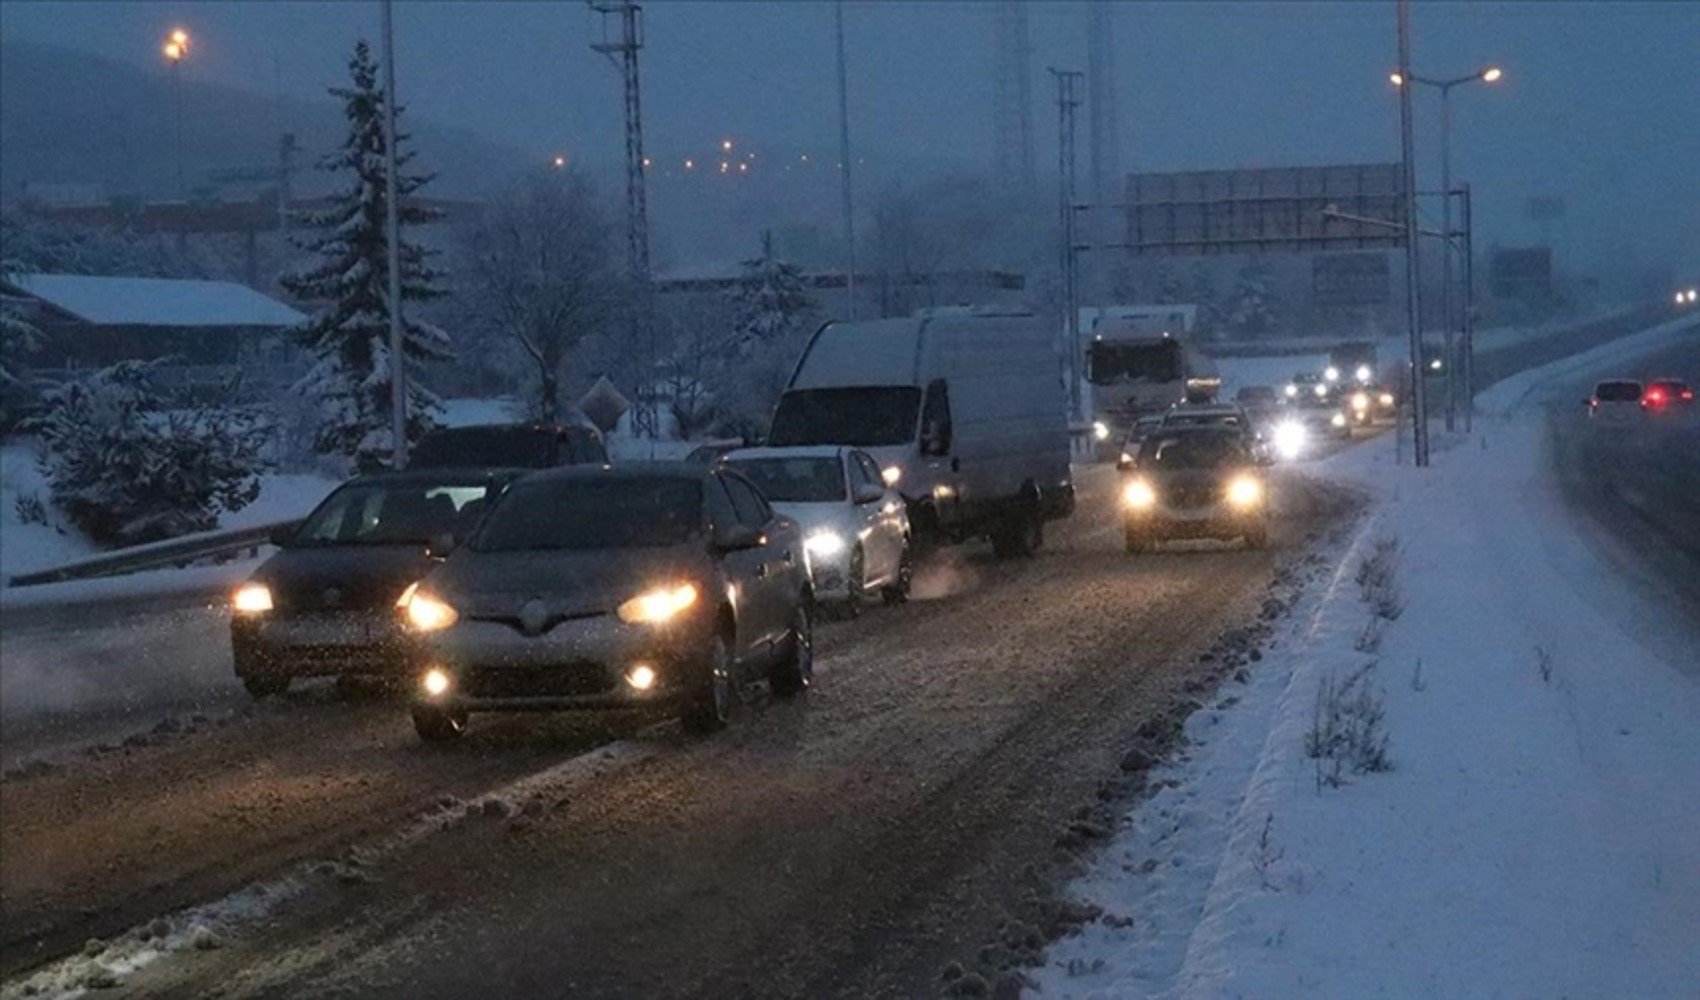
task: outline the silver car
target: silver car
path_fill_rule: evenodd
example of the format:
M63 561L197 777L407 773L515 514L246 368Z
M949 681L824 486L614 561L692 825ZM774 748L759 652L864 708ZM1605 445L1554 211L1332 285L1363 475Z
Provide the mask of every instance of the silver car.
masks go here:
M799 528L773 510L750 483L729 469L705 470L676 465L565 468L531 475L513 485L472 538L397 602L412 640L411 663L418 679L411 709L417 732L425 740L451 739L464 731L470 712L609 708L661 703L676 705L685 728L702 733L725 725L738 686L765 677L779 696L801 693L812 681L812 595Z
M853 616L866 596L878 593L888 605L907 601L913 574L910 526L905 503L899 494L885 485L874 459L859 449L834 445L739 449L725 455L723 465L747 477L782 514L795 520L801 529L816 597L823 602L830 600Z

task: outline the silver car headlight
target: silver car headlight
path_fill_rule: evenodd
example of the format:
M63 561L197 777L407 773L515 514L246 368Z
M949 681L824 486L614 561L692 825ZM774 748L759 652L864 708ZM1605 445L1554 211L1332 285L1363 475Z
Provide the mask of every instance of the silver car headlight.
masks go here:
M659 587L643 593L621 604L617 610L618 618L629 623L664 624L695 604L698 597L697 588L690 583L669 587Z
M847 546L844 536L836 531L825 529L812 534L805 540L805 547L809 555L815 559L831 559L843 553Z

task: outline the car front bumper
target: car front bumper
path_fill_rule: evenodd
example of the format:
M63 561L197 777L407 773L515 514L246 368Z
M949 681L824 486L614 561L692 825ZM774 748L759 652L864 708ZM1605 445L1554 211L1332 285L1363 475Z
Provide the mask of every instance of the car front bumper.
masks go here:
M271 614L233 616L230 629L234 670L239 677L307 677L359 673L404 676L407 670L406 642L392 611L388 609L330 614L281 615Z
M1129 532L1156 538L1208 538L1229 539L1241 536L1248 530L1263 524L1265 519L1265 504L1260 504L1247 508L1230 507L1224 503L1194 508L1179 508L1161 505L1143 510L1129 510L1124 515L1124 523Z
M625 623L612 613L565 620L539 635L528 635L515 625L501 621L464 619L444 631L415 638L410 659L417 682L430 670L440 670L449 677L449 689L434 697L418 686L413 696L417 702L456 711L512 711L632 707L673 701L693 687L709 637L709 623L702 619L662 627ZM639 665L654 671L654 683L641 691L627 680Z

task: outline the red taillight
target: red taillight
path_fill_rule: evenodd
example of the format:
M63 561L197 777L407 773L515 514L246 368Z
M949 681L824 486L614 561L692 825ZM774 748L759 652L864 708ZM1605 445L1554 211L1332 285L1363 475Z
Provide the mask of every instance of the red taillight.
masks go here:
M1656 405L1665 402L1665 397L1663 389L1653 389L1646 393L1645 402Z

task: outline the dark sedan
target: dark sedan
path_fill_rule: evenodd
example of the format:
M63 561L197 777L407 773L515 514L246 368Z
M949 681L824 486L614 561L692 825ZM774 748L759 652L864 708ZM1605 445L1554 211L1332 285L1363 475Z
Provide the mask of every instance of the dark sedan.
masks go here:
M517 473L426 470L360 476L335 490L292 532L276 540L282 550L266 561L232 597L231 638L235 672L255 698L284 692L295 677L358 674L399 674L406 671L395 606L401 592L436 564L429 550L470 534L487 508Z
M1123 487L1124 523L1127 552L1141 553L1168 539L1241 538L1249 548L1260 548L1268 544L1267 488L1257 462L1242 435L1231 428L1162 429L1142 443L1132 474Z
M793 522L776 514L750 483L734 472L673 464L565 469L536 474L516 483L473 538L403 596L404 618L412 634L417 682L412 712L420 738L439 741L460 735L473 711L538 711L674 704L686 729L701 732L724 726L739 685L764 676L779 695L799 694L812 678L812 600L801 535Z

